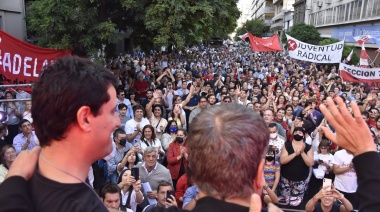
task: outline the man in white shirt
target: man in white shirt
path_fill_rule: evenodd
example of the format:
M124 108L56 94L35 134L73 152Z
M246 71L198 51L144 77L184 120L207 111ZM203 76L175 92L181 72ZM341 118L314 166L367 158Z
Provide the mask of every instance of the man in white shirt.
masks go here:
M147 125L150 124L148 119L144 117L143 118L144 112L144 110L142 106L140 105L136 105L134 108L134 118L126 122L125 127L125 131L127 135L127 139L133 146L136 142L136 140L139 141L141 136L142 130L146 124Z
M32 127L30 122L28 120L24 119L19 123L19 125L21 132L21 133L16 136L15 137L13 140L13 145L15 148L17 156L21 151L26 150L32 150L34 147L39 145L39 141L34 131L32 131Z

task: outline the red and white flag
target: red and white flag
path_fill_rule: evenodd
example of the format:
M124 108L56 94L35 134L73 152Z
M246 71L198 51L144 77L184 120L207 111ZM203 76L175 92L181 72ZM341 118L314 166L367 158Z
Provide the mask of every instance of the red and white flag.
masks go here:
M244 39L248 38L248 33L246 33L237 37L241 38L242 40L246 40Z
M345 63L349 62L352 58L353 52L353 48L352 50L345 60Z
M370 35L362 35L354 37L355 41L360 45L364 44L362 43L367 43L371 41L369 40L373 37Z
M364 44L365 43L360 44L362 45L362 48L360 56L360 65L362 68L366 68L368 65L368 56L365 49Z

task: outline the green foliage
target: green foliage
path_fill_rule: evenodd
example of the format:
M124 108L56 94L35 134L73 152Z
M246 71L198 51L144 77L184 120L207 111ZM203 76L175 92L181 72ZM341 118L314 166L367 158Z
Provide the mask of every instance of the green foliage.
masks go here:
M239 36L246 33L247 31L251 33L253 35L258 37L262 37L266 34L265 33L269 31L270 27L267 25L265 23L263 19L253 19L251 20L247 20L243 25L243 26L244 27L239 27L236 31L235 41L239 41L241 39L237 36ZM244 28L245 25L246 28Z
M304 23L299 23L295 25L286 33L289 35L303 42L315 45L318 45L322 38L321 39L320 34L316 28L312 25L308 25ZM282 43L287 43L287 41L285 33L283 33L282 40L281 38ZM285 48L287 48L287 45L285 45Z
M28 4L26 20L29 32L32 37L33 42L37 45L45 47L60 49L72 49L74 54L85 56L99 49L102 43L109 43L116 40L115 32L116 26L111 20L107 19L100 21L95 0L92 3L85 0L68 0L64 1L48 0L42 0L38 1L32 1Z
M165 0L67 0L63 1L51 0L35 0L28 3L26 16L28 35L36 45L53 48L72 49L74 54L82 56L90 55L105 44L110 45L116 43L127 32L132 32L131 37L135 45L141 45L142 48L149 49L154 46L158 47L163 45L170 46L182 47L215 37L225 37L235 29L240 13L236 5L237 0Z
M354 49L351 61L350 61L346 64L356 65L358 63L360 59L358 54L356 53L355 48L354 46L349 46L345 44L344 43L344 47L341 61L342 60L346 59L350 53L352 49ZM338 42L341 40L333 38L327 38L329 39L325 39L319 42L319 45L326 45ZM338 64L333 64L336 65Z

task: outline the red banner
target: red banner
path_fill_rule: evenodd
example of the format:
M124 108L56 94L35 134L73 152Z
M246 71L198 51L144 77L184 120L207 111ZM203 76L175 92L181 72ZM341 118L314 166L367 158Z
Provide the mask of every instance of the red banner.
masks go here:
M250 33L248 33L250 44L252 50L258 52L264 52L277 51L281 51L283 50L279 41L278 35L276 34L271 37L267 38L261 38L254 36Z
M45 66L53 63L57 58L66 56L71 54L71 50L58 50L38 47L25 42L14 37L0 30L0 73L2 76L1 80L3 84L29 84L37 81L39 75Z

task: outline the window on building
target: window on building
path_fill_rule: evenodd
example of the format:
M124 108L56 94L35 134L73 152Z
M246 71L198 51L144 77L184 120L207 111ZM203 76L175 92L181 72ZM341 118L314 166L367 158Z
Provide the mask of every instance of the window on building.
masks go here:
M331 24L332 22L333 12L333 8L330 8L326 10L326 19L325 24Z
M350 20L360 20L360 16L362 8L362 0L357 0L351 3L353 4L352 11L352 19Z

